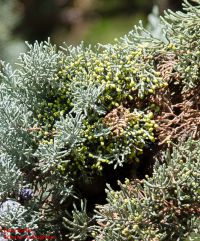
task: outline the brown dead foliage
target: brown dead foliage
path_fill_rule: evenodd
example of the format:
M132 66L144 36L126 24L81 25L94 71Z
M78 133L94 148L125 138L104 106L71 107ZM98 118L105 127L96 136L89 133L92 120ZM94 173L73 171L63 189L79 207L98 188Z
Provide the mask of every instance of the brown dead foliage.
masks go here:
M160 113L157 117L156 120L159 126L157 130L159 145L162 145L170 142L171 141L185 141L188 137L192 137L194 139L200 138L200 86L183 93L182 88L181 78L179 73L174 70L174 66L177 62L177 57L173 54L166 55L161 55L156 57L157 63L157 69L161 72L161 76L168 82L168 87L164 89L159 92L152 98L152 102L160 107Z
M157 70L160 72L163 79L163 80L168 81L173 78L174 79L179 79L180 77L179 73L175 71L174 70L174 66L177 62L177 59L175 54L173 53L167 53L165 54L161 54L155 57L155 61L157 62Z
M170 140L181 141L185 141L190 135L194 139L200 138L200 109L199 111L200 104L199 89L195 89L197 90L190 91L190 93L183 96L183 100L181 102L174 104L170 103L170 104L165 102L166 107L167 105L167 110L157 117L157 121L159 125L158 131L158 135L159 139L161 145Z
M129 121L133 118L134 118L134 113L130 113L129 109L126 108L122 106L120 106L114 109L104 117L104 123L109 127L111 127L112 131L112 132L115 136L119 136L122 135L124 130L127 126Z

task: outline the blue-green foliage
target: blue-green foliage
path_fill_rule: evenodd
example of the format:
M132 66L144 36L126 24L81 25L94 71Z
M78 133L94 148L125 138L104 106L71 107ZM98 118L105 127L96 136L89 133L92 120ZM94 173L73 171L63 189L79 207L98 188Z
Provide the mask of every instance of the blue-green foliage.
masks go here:
M37 223L39 230L52 230L53 224L58 223L55 228L61 236L59 227L63 214L63 210L69 207L78 194L77 183L83 176L87 177L102 174L106 165L110 165L114 168L130 163L135 164L140 162L140 156L146 143L157 141L155 133L158 126L155 120L157 113L156 106L151 103L153 98L159 93L160 100L171 82L183 85L183 90L187 91L192 87L198 87L199 73L199 23L200 9L198 0L198 6L193 6L185 1L185 13L173 13L168 11L163 19L163 37L157 38L143 28L141 24L113 45L97 45L95 52L82 44L77 47L68 46L58 49L48 41L43 43L27 44L28 49L27 53L21 54L15 70L8 64L0 61L0 156L4 164L0 164L0 171L3 177L0 181L1 202L5 202L7 198L12 198L21 203L19 223L12 220L4 224L6 228L28 222ZM163 180L164 176L175 163L176 157L168 167L163 166L155 168L156 181L151 178L144 182L146 193L151 185L169 184L173 184L173 180L168 176ZM182 176L177 176L179 180L175 180L177 193L172 196L179 205L188 194L182 196L180 180L188 188L193 188L191 202L195 202L193 198L200 193L196 189L196 178L194 186L187 179L185 171ZM122 230L120 234L109 226L105 231L106 240L126 240L130 227L121 222L117 230ZM19 196L20 189L29 184L34 194L32 199L23 203ZM195 163L188 157L187 161L177 164L180 168L186 168L186 163L189 172L199 165L198 158ZM167 231L161 225L148 234L159 238L168 236ZM124 204L121 215L131 215L136 209L130 211L129 198ZM145 199L139 204L134 197L140 211L145 207L150 210L152 203L147 203L149 199ZM138 233L138 226L133 227L131 235L144 238L148 237ZM157 220L157 208L151 212ZM171 236L175 237L177 232L172 229ZM188 226L184 223L181 228L187 230ZM111 208L115 199L109 200ZM26 213L32 215L33 219L29 216L22 216ZM163 193L154 193L161 198ZM115 207L120 208L118 199ZM89 231L83 231L84 238ZM97 228L100 234L102 229ZM42 219L37 219L38 214ZM96 237L101 240L101 235ZM7 168L11 170L10 175Z

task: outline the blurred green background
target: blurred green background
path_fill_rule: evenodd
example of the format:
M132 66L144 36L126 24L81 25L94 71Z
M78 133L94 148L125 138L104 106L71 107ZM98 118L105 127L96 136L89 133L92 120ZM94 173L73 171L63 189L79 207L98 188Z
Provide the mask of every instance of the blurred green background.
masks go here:
M34 42L36 40L42 41L50 37L54 43L61 44L64 42L75 45L84 40L86 44L105 43L112 43L114 39L122 36L132 29L135 24L141 19L145 25L146 24L148 15L152 10L153 5L158 5L161 13L168 8L175 10L180 9L182 0L171 1L173 0L0 0L0 59L4 59L13 62L21 51L25 50L24 41Z

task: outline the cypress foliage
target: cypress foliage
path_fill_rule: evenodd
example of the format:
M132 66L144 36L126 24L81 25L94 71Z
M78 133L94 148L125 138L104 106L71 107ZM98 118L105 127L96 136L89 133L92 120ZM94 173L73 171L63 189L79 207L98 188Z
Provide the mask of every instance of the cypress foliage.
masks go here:
M126 180L124 184L120 184L121 191L113 191L109 186L107 190L107 198L108 204L102 206L98 206L98 211L96 217L98 226L94 227L93 235L97 238L94 240L181 240L185 240L192 232L199 233L199 219L200 211L199 207L200 199L199 188L200 190L199 153L199 141L188 140L187 142L181 145L174 146L172 153L166 152L164 156L165 163L161 165L157 162L154 167L153 175L143 180L136 179L132 182Z
M57 48L48 41L31 45L27 43L28 51L20 55L18 62L14 68L4 62L0 62L0 202L0 224L4 229L25 227L33 229L35 234L55 235L58 240L65 240L66 233L71 240L85 240L93 236L98 240L182 240L193 231L197 232L199 212L199 129L200 119L198 94L194 99L195 93L199 93L200 23L200 0L191 3L184 1L184 12L166 12L160 23L163 35L159 37L144 29L141 23L132 31L112 45L97 45L94 52L90 47L85 47L83 43L77 47L67 46ZM152 145L164 150L169 146L167 154L155 153L164 164L155 164L153 175L143 180L137 179L120 184L121 191L114 191L110 186L107 192L108 196L108 204L98 207L98 213L88 215L86 204L81 201L81 211L75 204L71 219L63 218L73 207L73 202L80 203L78 199L86 196L79 184L84 179L83 186L89 181L93 182L95 177L106 179L106 171L132 166L134 173L144 160L145 150ZM172 151L173 142L179 143Z

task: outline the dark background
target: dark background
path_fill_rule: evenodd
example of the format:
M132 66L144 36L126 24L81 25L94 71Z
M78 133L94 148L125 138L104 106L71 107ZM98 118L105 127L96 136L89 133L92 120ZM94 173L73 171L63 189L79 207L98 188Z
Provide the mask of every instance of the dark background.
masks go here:
M147 14L151 13L153 5L159 5L161 15L165 9L169 8L175 10L180 9L182 1L178 0L174 1L175 0L0 0L0 58L12 60L19 52L24 50L25 48L23 44L25 40L32 42L36 40L41 41L51 37L51 41L58 44L65 42L68 44L77 44L84 40L86 44L105 43L112 43L114 39L122 36L132 29L135 24L141 19L145 25L147 23Z

